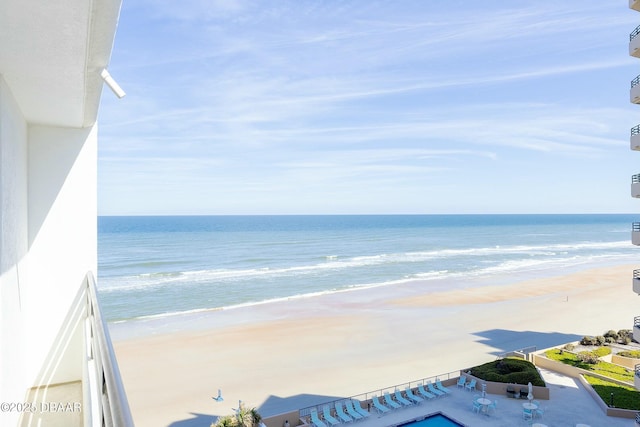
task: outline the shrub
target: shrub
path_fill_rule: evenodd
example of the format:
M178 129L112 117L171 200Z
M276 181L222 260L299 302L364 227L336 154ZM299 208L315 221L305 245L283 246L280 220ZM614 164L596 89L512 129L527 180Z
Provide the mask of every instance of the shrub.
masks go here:
M597 345L601 346L605 344L606 340L604 336L599 336L595 337L597 344Z
M581 339L580 343L581 345L588 346L596 345L597 342L595 338L591 336L585 336Z
M605 338L609 338L613 339L613 342L617 342L617 341L619 338L619 333L614 330L608 330L604 335Z
M573 351L575 349L575 345L571 343L567 343L563 348L564 350L569 351Z
M631 329L623 329L618 331L618 342L626 345L630 343L633 339L633 334Z
M579 360L584 363L590 364L594 365L598 363L599 360L597 355L592 352L588 351L583 351L585 352L581 352L577 355Z
M259 426L262 419L256 408L248 408L241 404L235 414L236 415L228 415L220 417L215 422L211 424L211 427L255 427Z
M527 385L530 381L533 385L540 386L546 386L534 365L525 360L513 358L506 358L486 363L472 368L473 374L476 377L487 381L507 383L513 383Z

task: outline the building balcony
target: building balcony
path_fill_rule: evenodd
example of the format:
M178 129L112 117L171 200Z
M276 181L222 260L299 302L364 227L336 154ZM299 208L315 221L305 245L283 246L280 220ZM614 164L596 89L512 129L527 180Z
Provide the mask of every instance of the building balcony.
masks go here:
M636 390L640 390L640 365L635 365L634 385L634 386Z
M631 128L630 139L630 146L631 150L635 150L640 151L640 125L636 125L635 127Z
M629 44L629 55L640 59L640 26L638 26L630 33Z
M640 104L640 76L638 76L632 80L631 83L630 97L630 101L635 104Z
M640 269L637 269L633 271L633 290L635 293L640 295Z
M635 198L639 198L640 196L640 174L637 174L632 176L631 183L631 196Z
M634 9L632 10L640 11L640 0L629 0L629 8Z
M70 351L62 350L53 352L42 373L43 383L28 389L26 402L30 402L41 409L51 402L65 405L63 409L25 412L19 426L54 426L77 427L99 426L106 427L134 427L129 407L106 322L102 315L97 297L96 285L92 274L88 273L75 298L59 338ZM72 365L80 370L80 377L70 382L60 382L49 380L58 376L57 371L66 365Z
M632 225L632 244L635 245L640 246L640 222L634 222Z
M637 317L634 317L633 340L637 342L640 342L640 316L635 316ZM638 367L636 364L636 378L638 374ZM637 386L636 384L636 388L638 388Z

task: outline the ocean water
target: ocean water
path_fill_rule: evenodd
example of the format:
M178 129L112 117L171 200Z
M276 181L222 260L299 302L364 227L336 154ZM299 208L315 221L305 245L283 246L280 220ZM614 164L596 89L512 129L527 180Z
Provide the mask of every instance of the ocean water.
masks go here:
M337 291L420 281L444 282L451 287L468 285L468 280L455 280L461 277L536 276L607 265L634 263L640 252L630 242L631 222L637 219L635 215L364 215L342 216L200 216L98 217L98 288L105 317L112 322L261 303L286 298L296 298Z

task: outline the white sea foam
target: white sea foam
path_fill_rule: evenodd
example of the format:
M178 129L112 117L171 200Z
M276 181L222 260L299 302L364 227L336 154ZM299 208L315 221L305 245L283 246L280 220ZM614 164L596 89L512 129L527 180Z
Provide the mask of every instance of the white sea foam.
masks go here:
M476 275L503 272L536 266L553 265L576 262L581 257L591 256L591 252L619 250L629 249L629 241L617 241L615 242L581 242L569 244L565 243L546 245L518 245L436 250L395 253L389 253L341 258L336 255L328 256L325 262L303 265L280 267L264 267L249 269L205 269L188 271L144 273L138 275L119 277L114 279L104 278L100 281L101 292L112 292L178 285L182 283L227 283L255 279L297 278L303 281L305 277L341 271L352 270L357 276L359 269L396 265L410 265L425 263L426 271L413 273L415 277L431 277L434 271L446 271L450 275L458 273ZM496 263L485 267L481 266L471 269L467 267L474 264L474 259ZM450 262L458 266L451 269ZM437 269L438 265L447 269ZM437 262L431 266L430 261ZM515 255L516 259L508 258Z

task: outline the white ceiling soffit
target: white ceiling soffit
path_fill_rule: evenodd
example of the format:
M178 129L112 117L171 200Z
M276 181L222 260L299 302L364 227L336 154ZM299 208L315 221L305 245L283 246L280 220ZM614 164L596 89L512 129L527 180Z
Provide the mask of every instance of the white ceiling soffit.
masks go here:
M109 63L122 0L0 0L0 72L18 103L28 123L70 127L86 127L95 123L103 84L100 73Z

